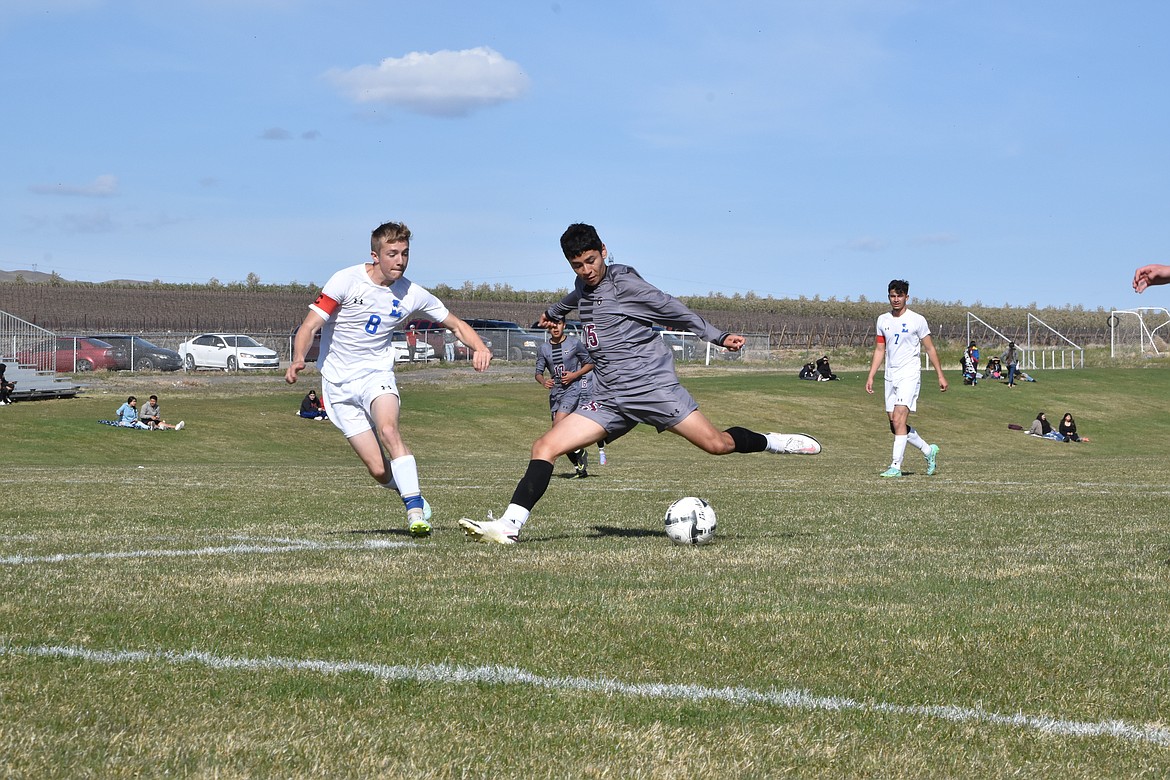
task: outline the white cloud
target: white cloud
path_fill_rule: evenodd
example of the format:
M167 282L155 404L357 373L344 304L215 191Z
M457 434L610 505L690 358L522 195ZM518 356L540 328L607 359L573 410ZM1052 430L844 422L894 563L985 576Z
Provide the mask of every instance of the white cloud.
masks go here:
M947 245L957 243L959 239L955 234L946 232L923 235L914 240L917 245Z
M35 193L42 194L90 197L110 197L118 194L118 178L113 175L108 174L99 176L92 183L80 185L61 183L50 185L30 185L29 190Z
M333 68L323 75L344 94L358 103L379 103L401 107L422 114L445 117L463 116L475 110L518 99L526 92L530 81L519 65L487 46L459 51L412 52L400 58L386 58L377 66L363 65L347 70Z
M888 243L882 239L874 237L862 237L848 242L848 248L853 251L866 252L879 252L883 251L888 247Z

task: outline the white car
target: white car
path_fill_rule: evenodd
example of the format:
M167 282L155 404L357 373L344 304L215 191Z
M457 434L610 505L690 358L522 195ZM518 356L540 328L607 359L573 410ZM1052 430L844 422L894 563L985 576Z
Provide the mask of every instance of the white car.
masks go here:
M238 369L246 369L279 368L279 358L276 352L264 346L251 337L241 334L205 333L179 344L178 350L186 370L191 371L204 367L234 371Z
M394 357L395 363L406 362L410 361L410 349L404 333L394 332L391 344L395 353ZM435 359L435 350L421 335L417 340L414 352L414 358L415 362L429 361Z

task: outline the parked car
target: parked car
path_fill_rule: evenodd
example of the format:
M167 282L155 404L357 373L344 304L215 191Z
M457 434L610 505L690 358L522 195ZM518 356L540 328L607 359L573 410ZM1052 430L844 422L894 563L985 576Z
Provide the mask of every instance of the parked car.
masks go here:
M95 370L115 370L129 363L126 353L119 348L97 338L77 336L57 336L51 346L46 343L43 347L16 354L19 363L32 365L41 370L55 370L61 372L83 372Z
M409 344L406 340L405 333L395 331L392 335L392 346L395 352L394 363L409 362L410 358ZM436 351L429 343L420 336L415 346L415 361L422 361L433 360L436 356ZM316 362L319 358L321 331L317 331L306 355L306 362ZM294 339L299 326L292 331Z
M395 351L395 363L409 362L411 358L409 345L404 332L394 332L392 336L392 346ZM427 361L435 359L436 354L434 349L425 339L417 338L414 352L414 361Z
M544 330L534 331L526 330L517 323L509 321L490 319L466 319L467 323L483 336L491 337L492 343L491 349L494 357L517 361L522 360L535 360L540 344L547 340L547 334Z
M180 343L178 351L184 362L185 368L190 371L203 367L217 368L232 371L244 369L279 368L278 354L249 336L240 334L206 333Z
M437 356L444 360L445 350L446 328L440 323L427 319L415 319L407 322L407 328L414 327L420 339L424 339L432 348ZM456 361L465 361L470 359L471 353L467 346L456 340L454 348L454 357ZM481 338L490 350L492 346L491 339L485 338L481 334Z
M183 360L177 351L159 346L141 337L122 334L95 334L94 337L121 349L125 353L126 359L125 364L118 367L121 369L173 371L183 367Z

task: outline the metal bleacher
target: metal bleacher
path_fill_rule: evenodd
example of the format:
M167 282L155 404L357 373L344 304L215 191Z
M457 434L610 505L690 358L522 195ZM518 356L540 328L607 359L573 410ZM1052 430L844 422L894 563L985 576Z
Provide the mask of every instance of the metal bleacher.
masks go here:
M69 378L53 371L39 370L34 366L22 363L17 356L31 352L37 344L53 343L56 334L0 310L0 362L6 364L5 379L17 384L12 394L13 401L73 397L83 390Z

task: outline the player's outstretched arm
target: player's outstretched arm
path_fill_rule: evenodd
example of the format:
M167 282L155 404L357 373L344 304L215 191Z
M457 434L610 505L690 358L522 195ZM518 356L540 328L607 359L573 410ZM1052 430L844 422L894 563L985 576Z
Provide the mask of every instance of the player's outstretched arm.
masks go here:
M1141 293L1149 286L1160 285L1170 283L1170 265L1150 264L1136 269L1133 281L1133 287L1136 292Z
M292 361L286 371L285 378L287 383L295 384L298 373L306 368L305 358L317 333L323 325L324 321L321 316L310 310L298 329L294 339Z
M484 343L478 333L459 317L453 314L449 314L442 324L453 332L457 339L467 346L472 352L472 365L475 370L480 372L484 371L489 367L492 357L491 351Z

